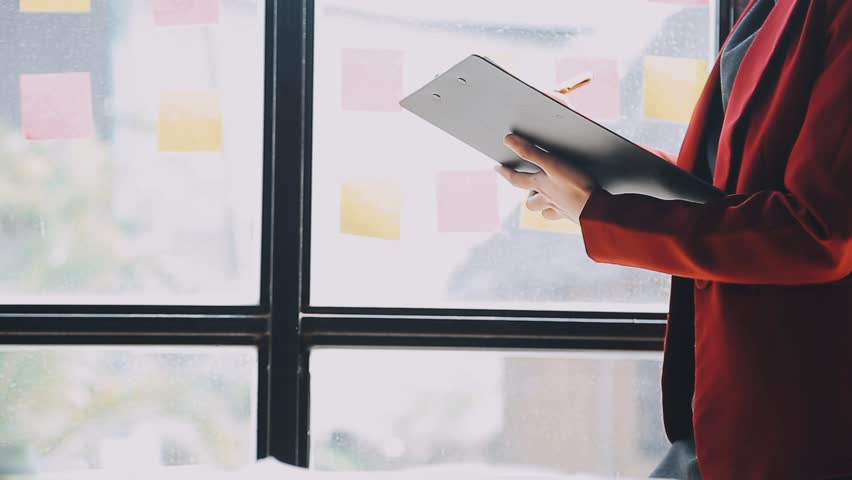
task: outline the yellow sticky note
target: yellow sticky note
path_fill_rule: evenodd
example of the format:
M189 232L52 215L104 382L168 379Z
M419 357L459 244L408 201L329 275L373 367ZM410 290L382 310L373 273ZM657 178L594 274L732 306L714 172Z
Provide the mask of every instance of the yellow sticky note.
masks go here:
M91 0L20 0L19 4L21 12L40 12L82 13L91 11Z
M708 75L708 65L706 61L684 58L648 56L645 60L644 99L644 111L646 116L654 119L685 123L689 122L694 107L702 91Z
M546 231L560 233L566 233L577 234L581 232L580 227L574 223L568 220L559 220L555 221L546 219L542 216L540 212L534 212L527 208L525 204L522 204L521 209L520 225L521 229Z
M392 240L400 240L401 206L401 189L397 184L381 179L349 179L343 184L341 207L341 221L340 225L341 233Z
M210 91L173 91L161 93L158 129L159 147L161 151L222 151L223 137L223 124L220 98L218 93Z

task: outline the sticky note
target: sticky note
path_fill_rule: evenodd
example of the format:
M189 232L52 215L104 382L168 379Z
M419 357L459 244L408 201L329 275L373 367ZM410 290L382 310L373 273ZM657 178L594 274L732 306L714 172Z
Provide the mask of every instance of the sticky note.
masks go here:
M685 123L689 122L694 107L703 89L708 73L708 65L706 61L684 58L648 56L645 60L644 91L643 98L645 115L649 118L668 121Z
M387 112L393 112L401 110L398 102L403 98L403 52L394 50L370 49L343 49L342 54L341 77L341 106L343 110Z
M497 179L494 173L490 171L453 171L437 173L437 198L438 232L491 232L499 230L500 222L499 213Z
M75 139L94 137L95 133L92 100L91 75L87 72L75 72L73 73L26 74L20 76L20 100L22 129L25 139L32 140Z
M173 91L161 93L158 128L159 147L161 151L222 151L223 137L223 123L219 94L212 91Z
M402 197L399 185L388 180L371 178L356 178L346 180L343 185L341 201L341 214L340 227L341 233L390 240L400 240L401 211Z
M152 0L154 23L159 26L191 25L219 23L219 4L220 0Z
M591 72L593 78L592 82L568 94L568 100L574 109L595 121L614 121L619 119L621 115L621 94L619 73L617 61L610 59L581 58L565 58L557 61L557 85L574 77L583 72Z
M563 219L559 220L549 220L543 217L540 212L531 211L523 202L521 206L520 229L545 231L549 232L577 234L581 232L580 227L576 224L568 220Z
M21 12L46 13L85 13L91 11L91 0L20 0L19 5Z

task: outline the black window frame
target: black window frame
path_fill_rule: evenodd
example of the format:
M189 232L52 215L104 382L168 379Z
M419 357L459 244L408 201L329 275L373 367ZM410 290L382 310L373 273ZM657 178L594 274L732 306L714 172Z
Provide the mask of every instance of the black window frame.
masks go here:
M654 313L433 309L312 307L309 303L310 200L313 39L314 0L268 0L266 9L263 184L260 299L256 306L68 305L0 305L0 345L244 345L258 348L258 413L257 458L272 456L290 464L308 466L309 426L309 355L312 347L409 347L515 349L567 349L661 351L667 315ZM741 7L735 0L718 0L718 46L726 38Z

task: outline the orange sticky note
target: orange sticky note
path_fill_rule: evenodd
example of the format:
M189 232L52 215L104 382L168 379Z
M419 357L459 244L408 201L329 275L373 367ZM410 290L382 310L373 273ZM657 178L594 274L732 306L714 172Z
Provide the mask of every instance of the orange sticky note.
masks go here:
M688 123L695 105L702 91L708 75L708 65L706 61L684 58L648 56L645 60L644 93L643 98L645 115L649 118L684 123Z
M161 93L159 120L158 126L159 148L163 151L222 151L223 137L223 124L219 94L212 91L173 91Z
M342 188L340 233L391 240L400 240L401 211L402 197L399 185L383 179L356 178L346 180Z
M163 26L210 24L218 23L219 19L219 0L152 0L153 13L155 25Z
M85 13L91 11L91 0L19 0L20 12L45 13Z
M451 171L438 173L437 181L438 231L443 232L491 232L499 230L500 223L498 203L498 191L495 173L490 171Z
M557 85L583 72L591 72L593 80L588 84L568 94L568 100L574 109L586 116L597 121L614 121L619 119L621 115L621 95L620 82L617 61L608 59L580 58L565 58L557 61Z
M546 219L542 216L540 212L535 212L527 208L524 202L521 206L520 229L546 231L551 232L577 234L581 232L579 225L567 220L559 220L555 221Z
M403 52L394 50L370 49L342 49L341 83L342 105L343 110L394 112L401 109L398 103L403 98Z
M20 98L22 129L25 139L32 140L75 139L93 137L95 133L92 100L91 76L88 72L76 73L26 74L20 76Z

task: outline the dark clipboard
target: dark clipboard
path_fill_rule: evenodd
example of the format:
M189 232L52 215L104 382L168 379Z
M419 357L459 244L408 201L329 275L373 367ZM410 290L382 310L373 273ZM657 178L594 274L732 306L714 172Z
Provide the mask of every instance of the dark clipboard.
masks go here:
M519 134L546 150L574 162L587 171L610 193L639 193L662 199L678 199L701 203L723 196L722 191L587 118L510 74L485 57L472 55L399 102L401 106L498 162L519 171L532 172L539 170L536 166L522 160L503 144L503 137L509 133Z

